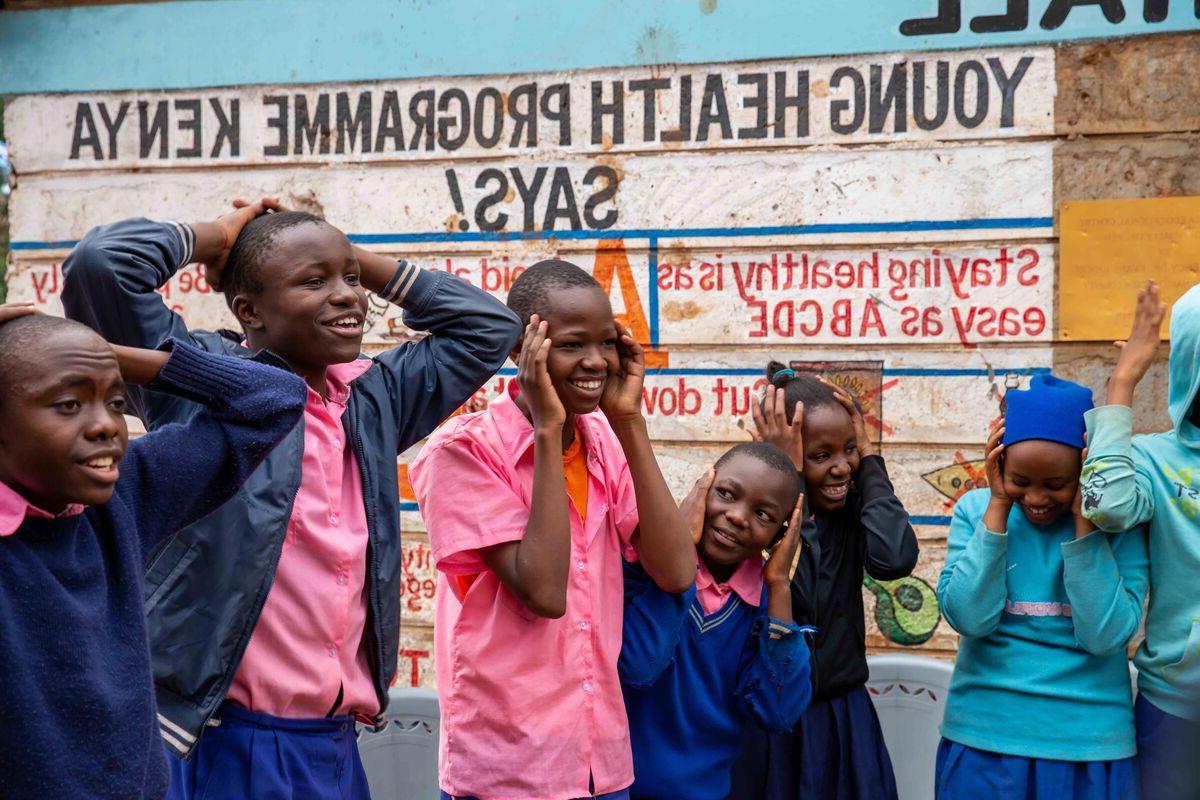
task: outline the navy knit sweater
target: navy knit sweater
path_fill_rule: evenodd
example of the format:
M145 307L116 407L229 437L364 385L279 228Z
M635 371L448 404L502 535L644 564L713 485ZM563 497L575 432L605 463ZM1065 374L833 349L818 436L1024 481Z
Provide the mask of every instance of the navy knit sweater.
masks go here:
M630 726L635 778L629 794L635 800L722 800L729 794L732 765L740 749L742 728L748 721L776 732L790 730L807 706L811 693L808 650L803 636L810 630L769 618L765 587L758 607L750 606L734 593L720 610L705 616L694 586L682 594L669 594L656 587L639 564L625 564L625 610L619 670Z
M13 535L0 537L0 798L123 799L164 797L169 774L156 720L142 589L143 570L156 544L231 498L251 471L300 420L306 399L305 383L294 374L248 360L210 354L175 341L171 355L151 388L191 399L206 406L184 424L166 426L130 443L112 500L78 515L51 519L27 518Z

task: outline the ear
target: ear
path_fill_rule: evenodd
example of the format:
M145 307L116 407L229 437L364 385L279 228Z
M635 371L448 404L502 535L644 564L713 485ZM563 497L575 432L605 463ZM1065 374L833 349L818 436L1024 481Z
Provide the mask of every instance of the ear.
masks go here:
M232 299L231 308L240 325L246 330L261 330L265 327L256 305L254 298L241 292Z

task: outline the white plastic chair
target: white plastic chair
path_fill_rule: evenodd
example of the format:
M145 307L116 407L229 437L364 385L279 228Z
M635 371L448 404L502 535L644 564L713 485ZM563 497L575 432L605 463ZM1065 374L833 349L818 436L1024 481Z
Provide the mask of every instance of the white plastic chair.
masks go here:
M379 733L364 728L359 734L358 745L373 800L435 800L439 798L438 775L438 752L440 728L440 714L436 692L423 689L393 687L390 691L386 725Z
M895 774L900 800L931 800L934 796L934 779L936 752L940 739L940 729L953 667L951 662L924 656L904 654L868 655L869 676L867 687L879 718Z

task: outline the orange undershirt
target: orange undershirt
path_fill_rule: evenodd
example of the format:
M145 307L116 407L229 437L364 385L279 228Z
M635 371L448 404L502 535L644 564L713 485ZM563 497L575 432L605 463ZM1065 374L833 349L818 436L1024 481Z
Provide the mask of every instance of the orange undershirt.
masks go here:
M576 432L573 443L562 455L567 494L570 500L574 505L582 521L586 522L589 492L588 487L589 480L586 455L580 435ZM468 590L477 578L477 574L451 576L456 586L459 598L465 597Z

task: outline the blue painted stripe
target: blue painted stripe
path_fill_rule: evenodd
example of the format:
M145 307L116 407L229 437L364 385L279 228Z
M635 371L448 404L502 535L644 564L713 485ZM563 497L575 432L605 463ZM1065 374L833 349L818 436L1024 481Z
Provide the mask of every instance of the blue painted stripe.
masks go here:
M1173 1L1163 22L1146 23L1139 3L1125 1L1126 13L1120 23L1108 23L1097 4L1076 4L1061 25L1048 31L1039 24L1050 0L1034 0L1024 30L982 34L970 30L973 17L1002 11L1003 3L964 2L961 22L953 33L909 36L901 33L901 22L935 15L935 0L839 0L835 3L788 0L581 0L527 0L408 2L387 0L196 0L189 2L138 3L0 13L0 94L367 80L437 76L553 72L605 66L742 61L807 56L984 47L1079 40L1198 29L1192 2Z
M406 501L402 501L400 504L400 508L401 512L419 512L419 507L416 502Z
M1026 230L1052 227L1052 217L1009 217L957 220L922 220L887 222L835 223L749 227L661 229L657 228L606 230L460 232L456 233L436 232L412 233L346 234L355 244L392 244L497 242L537 240L555 240L647 239L656 245L659 238L727 238L862 233L936 232L978 230ZM73 247L78 240L46 241L18 241L11 242L10 249L18 250L63 249Z
M949 526L951 522L951 516L929 515L910 515L909 519L911 524L915 525L932 526Z
M902 368L890 369L885 367L882 371L883 377L986 377L990 375L1004 375L1011 374L1027 376L1051 373L1051 367L995 367L990 370L979 368ZM764 371L759 368L666 368L647 368L647 375L676 376L749 377L764 377ZM515 377L518 371L513 367L502 367L497 374L508 377Z

